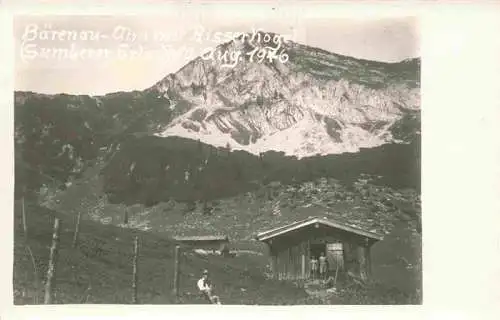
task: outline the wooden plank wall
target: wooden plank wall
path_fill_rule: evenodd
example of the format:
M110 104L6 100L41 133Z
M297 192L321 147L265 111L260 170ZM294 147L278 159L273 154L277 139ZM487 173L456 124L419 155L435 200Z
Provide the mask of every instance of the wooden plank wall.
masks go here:
M308 278L309 272L309 245L308 240L294 245L287 248L282 248L279 252L274 252L271 258L272 264L274 264L276 272L274 276L280 280L295 280ZM302 264L304 259L304 265Z
M293 242L292 238L287 241L281 241L270 246L270 262L274 278L280 280L298 280L309 279L310 271L310 245L311 241L308 239ZM365 274L369 276L371 267L370 251L369 248L361 248L363 245L354 239L345 238L340 241L342 241L344 254L344 271L349 271L357 275ZM339 238L330 236L320 237L330 243L339 241ZM305 264L303 269L303 258Z
M302 280L310 278L310 241L306 241L287 248L281 248L281 250L277 252L275 251L271 256L271 264L274 277L280 280ZM346 243L344 246L344 266L345 270L350 270L355 273L359 273L358 252L358 247L354 244ZM302 260L304 259L304 275L303 272Z

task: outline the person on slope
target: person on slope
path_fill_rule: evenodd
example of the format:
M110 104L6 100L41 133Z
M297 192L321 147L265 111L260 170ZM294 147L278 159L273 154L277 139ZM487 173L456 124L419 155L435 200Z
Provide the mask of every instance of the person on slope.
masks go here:
M204 270L202 276L198 281L197 286L198 284L198 288L205 298L212 304L221 304L220 301L219 297L215 295L213 295L213 287L208 277L208 270Z

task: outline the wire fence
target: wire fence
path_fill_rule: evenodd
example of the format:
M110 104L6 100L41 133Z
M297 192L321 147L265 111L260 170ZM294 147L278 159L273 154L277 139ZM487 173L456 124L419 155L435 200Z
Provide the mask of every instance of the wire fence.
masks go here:
M90 272L82 272L81 265L87 263L101 263L121 271L121 277L117 277L115 281L121 281L120 286L123 287L123 275L130 275L129 283L130 295L129 303L136 304L145 302L138 299L142 283L139 277L141 265L141 256L154 256L162 260L172 263L170 257L174 256L173 268L174 272L164 274L164 285L171 288L176 301L181 294L179 287L181 282L181 270L180 266L183 249L179 246L175 246L173 252L158 256L158 250L154 248L157 243L147 243L150 239L144 239L147 245L142 247L143 238L138 235L133 236L133 240L129 242L131 233L121 228L124 232L100 236L94 234L90 228L95 226L83 222L81 213L76 217L61 217L49 215L47 220L37 220L38 228L34 228L32 234L28 234L32 229L28 227L29 215L22 199L22 230L25 241L24 245L33 269L35 292L32 296L32 304L48 304L65 303L57 298L59 268L71 268L73 285L81 283L83 278L88 279L89 283L78 303L87 303L91 297L92 281L98 282L107 287L113 287L112 280L101 274L80 274ZM32 247L35 243L28 240L37 240L36 246L40 249L40 244L48 241L48 235L46 229L40 223L51 225L52 233L48 255L41 258L39 250L37 257ZM81 260L75 261L74 256L78 256ZM62 248L65 255L60 255ZM127 234L127 238L119 236ZM64 270L66 278L68 272ZM40 295L44 296L40 302ZM143 274L146 278L149 274ZM67 278L62 282L67 282Z

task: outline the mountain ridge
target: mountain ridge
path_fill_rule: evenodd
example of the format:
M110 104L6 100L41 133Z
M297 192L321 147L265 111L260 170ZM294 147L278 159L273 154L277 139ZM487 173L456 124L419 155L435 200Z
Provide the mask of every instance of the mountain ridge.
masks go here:
M347 152L357 152L362 147L374 147L390 142L400 142L392 138L390 127L403 117L401 113L420 109L418 68L420 64L419 59L404 60L399 63L382 63L350 58L294 43L289 41L283 48L290 57L288 62L263 59L259 62L242 60L233 68L222 68L213 61L206 61L199 57L187 64L176 73L167 76L150 89L174 101L171 107L175 114L171 123L164 126L155 135L162 137L171 136L180 136L217 146L246 151L256 155L270 150L283 151L288 155L301 157L319 154L333 154ZM216 51L220 55L226 52L239 52L253 48L252 44L232 41L218 46ZM376 131L370 132L370 124L377 127ZM394 76L394 70L404 70ZM315 133L311 139L309 132Z

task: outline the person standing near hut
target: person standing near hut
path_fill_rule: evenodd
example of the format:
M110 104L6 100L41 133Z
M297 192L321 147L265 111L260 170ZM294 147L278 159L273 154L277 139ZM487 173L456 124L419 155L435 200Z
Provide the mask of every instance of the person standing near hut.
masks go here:
M316 278L316 275L318 271L318 261L316 257L314 256L312 256L310 262L310 275L313 280Z
M319 270L321 279L326 279L326 275L328 271L327 259L324 252L321 252L321 256L319 258Z

